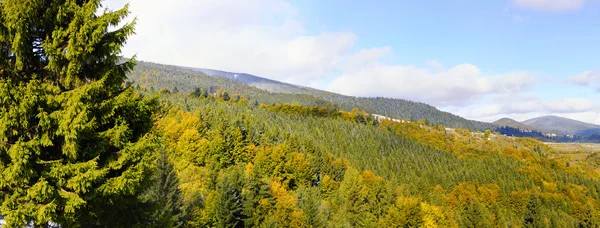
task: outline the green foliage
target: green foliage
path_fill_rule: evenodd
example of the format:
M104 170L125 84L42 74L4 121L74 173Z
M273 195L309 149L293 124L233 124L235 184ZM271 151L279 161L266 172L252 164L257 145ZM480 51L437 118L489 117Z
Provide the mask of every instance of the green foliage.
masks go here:
M242 189L244 186L243 172L241 168L235 166L226 170L222 175L217 178L216 186L217 200L216 198L215 217L216 223L214 224L218 227L243 227L244 218L243 211L243 202Z
M222 99L225 101L229 101L231 99L228 93L226 92L225 91L222 95Z
M245 190L243 194L244 202L243 214L244 216L244 227L255 227L265 223L269 216L269 211L272 206L275 202L268 183L264 180L257 179L256 175L251 173L253 171L249 170L249 179L245 187ZM253 165L249 165L250 167Z
M158 157L156 164L156 171L152 180L152 184L143 197L153 204L154 210L150 215L150 224L147 226L158 227L182 227L186 222L187 217L183 202L182 194L179 188L180 183L172 163L168 159L166 152L163 151Z
M96 14L101 5L99 0L83 1L26 1L6 0L0 2L0 200L0 213L4 215L8 227L21 226L30 222L37 226L45 226L50 220L65 227L112 226L131 226L142 223L144 213L140 212L143 204L138 197L148 183L156 141L147 133L153 125L156 100L143 97L124 85L127 74L134 66L135 60L121 61L118 55L128 36L133 33L133 23L114 29L128 13L128 8Z
M315 117L338 118L362 124L377 126L379 123L375 118L363 111L361 111L355 108L350 112L341 111L333 107L321 106L312 106L308 107L295 104L279 104L269 105L264 104L260 105L260 109L261 108L276 112L279 112L292 115L308 116Z
M281 104L269 105L263 104L259 106L262 107L261 108L277 112L283 112L281 113L300 115L304 116L323 117L331 117L329 118L341 117L342 113L336 109L327 107L319 106L314 106L308 107L302 106L298 104Z
M346 227L350 226L371 227L417 226L442 227L522 226L532 221L539 225L562 226L588 226L597 220L599 177L594 171L566 167L544 155L550 149L534 139L497 138L491 135L489 140L480 139L482 134L458 129L456 133L447 133L443 126L427 126L420 122L403 122L383 121L376 125L356 121L358 115L369 116L361 111L343 112L321 107L283 104L254 106L243 105L218 99L196 99L185 96L165 95L163 99L170 109L158 122L157 133L164 135L165 143L174 145L169 153L174 155L179 176L189 176L181 185L197 187L184 188L184 195L198 192L207 204L190 223L217 226L216 204L227 210L218 213L230 225L250 227L281 226ZM539 206L529 207L531 193L536 193L540 200ZM223 188L223 177L236 176L227 188ZM235 193L221 199L223 189L235 189ZM180 109L185 104L192 112L185 112Z
M321 227L325 227L326 223L326 219L323 210L321 199L324 198L320 195L320 191L318 187L312 187L304 186L298 189L298 207L304 212L306 219L306 224L312 227L318 228Z
M202 94L202 90L199 88L197 87L188 95L193 98L197 98L201 96Z

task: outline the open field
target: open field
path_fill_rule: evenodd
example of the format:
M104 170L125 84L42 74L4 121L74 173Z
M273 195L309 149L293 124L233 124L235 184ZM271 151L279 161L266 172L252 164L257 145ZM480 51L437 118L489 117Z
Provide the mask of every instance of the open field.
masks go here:
M590 143L543 143L554 149L558 152L566 152L570 154L581 153L587 153L600 152L600 144Z
M553 158L558 159L562 159L572 164L576 164L584 162L592 166L596 170L600 172L600 166L598 162L598 158L597 153L600 153L600 144L588 143L545 143L546 145L555 150L553 154L549 155ZM589 156L595 153L596 156Z

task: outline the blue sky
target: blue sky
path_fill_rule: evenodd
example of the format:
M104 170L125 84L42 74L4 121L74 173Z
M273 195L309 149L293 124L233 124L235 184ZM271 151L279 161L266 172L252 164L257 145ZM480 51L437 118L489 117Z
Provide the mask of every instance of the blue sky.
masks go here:
M537 71L541 73L571 76L580 72L582 68L600 67L600 63L597 59L599 52L600 24L599 9L592 4L585 5L579 10L563 12L540 12L514 7L511 1L478 1L474 0L440 1L378 1L377 3L340 1L336 0L318 1L297 0L292 2L299 10L308 30L314 33L322 31L351 31L359 35L356 49L383 46L391 46L398 54L396 61L406 64L418 65L429 59L434 59L452 65L468 62L491 72L503 72L517 69Z
M137 54L139 59L164 63L242 72L354 96L380 96L409 99L424 102L471 119L490 121L506 116L521 120L542 115L557 115L600 124L600 95L600 72L600 3L593 0L509 0L487 1L463 0L425 1L258 0L237 1L233 0L173 0L167 5L158 0L130 0L132 15L138 18L137 34L131 38L124 51L125 55ZM112 9L122 6L127 0L107 0L104 5Z

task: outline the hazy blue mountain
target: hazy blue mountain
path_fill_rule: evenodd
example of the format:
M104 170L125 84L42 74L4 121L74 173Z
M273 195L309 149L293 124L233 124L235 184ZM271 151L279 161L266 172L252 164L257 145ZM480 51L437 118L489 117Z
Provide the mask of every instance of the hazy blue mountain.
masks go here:
M522 122L522 123L531 127L544 133L553 133L559 135L575 135L578 133L585 132L587 130L600 128L600 126L575 120L570 119L562 117L554 116L544 116L527 120Z
M519 129L524 130L535 130L533 127L526 125L513 119L507 118L502 118L492 123L500 126L505 126Z

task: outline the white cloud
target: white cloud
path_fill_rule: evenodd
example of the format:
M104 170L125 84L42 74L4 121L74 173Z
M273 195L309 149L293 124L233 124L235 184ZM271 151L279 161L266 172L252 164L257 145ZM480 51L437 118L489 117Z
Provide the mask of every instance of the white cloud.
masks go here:
M172 0L167 3L161 0L131 0L130 7L133 16L138 18L136 33L129 41L123 55L130 56L137 53L139 59L143 60L163 63L250 73L292 83L307 84L320 79L337 68L344 58L348 56L356 38L353 33L331 33L307 34L301 22L296 19L297 11L293 6L283 0L249 0L245 1L227 0ZM119 8L124 4L123 0L108 0L105 5L112 9Z
M533 94L527 93L519 94L507 94L493 95L493 97L483 102L469 106L458 107L453 110L455 113L468 118L484 121L492 122L503 117L507 117L521 121L536 117L548 115L556 115L575 119L586 122L595 123L600 123L598 117L597 113L600 112L600 107L591 100L583 98L569 98L552 100L546 101Z
M357 52L351 55L347 58L346 62L343 67L344 70L347 71L359 70L373 65L373 64L377 64L380 59L384 57L392 54L391 47L377 47L379 48L364 49Z
M446 70L437 71L411 66L376 64L371 64L358 70L345 72L331 83L328 88L331 91L356 96L381 96L408 99L441 106L466 105L486 94L519 92L527 89L532 86L535 78L532 74L521 72L508 73L500 75L484 76L476 66L469 64L461 64Z
M574 113L591 111L594 107L593 102L589 100L580 98L567 98L565 99L561 99L543 103L544 110L551 113Z
M570 78L567 81L573 84L584 86L595 85L600 84L600 72L588 71L587 71L580 74Z
M566 113L517 113L488 115L484 117L478 118L473 118L480 121L493 122L502 118L510 118L519 121L523 121L541 116L552 115L568 118L594 124L600 125L600 115L595 111L587 111L589 112Z
M577 120L589 123L600 125L600 116L598 110L594 111L582 112L574 113L558 114L558 116Z
M564 12L575 11L581 9L585 4L585 0L513 0L514 5L519 8L545 12Z
M532 84L533 77L526 73L510 73L502 75L488 76L483 75L478 68L470 64L462 64L447 69L440 63L434 60L428 62L431 70L409 66L381 64L381 58L393 54L391 47L382 47L359 50L353 53L356 37L353 33L326 32L317 34L307 34L301 22L297 18L298 12L293 6L282 0L250 0L241 2L232 0L173 0L167 4L158 0L130 0L132 15L138 18L136 33L130 40L124 51L124 55L129 56L136 54L142 60L179 65L208 68L237 72L244 72L300 85L323 85L333 91L351 95L395 97L420 101L436 105L466 105L486 94L516 92L526 89ZM124 0L110 0L105 3L110 8L119 8L124 4ZM322 83L337 73L342 74L327 86Z
M435 60L429 60L424 68L409 65L387 64L383 59L394 54L391 47L366 48L355 52L357 36L351 32L329 32L309 33L304 27L296 8L284 0L173 0L168 2L156 0L130 0L132 15L138 18L136 33L124 49L124 56L138 55L138 59L169 64L208 68L237 72L244 72L296 84L325 88L331 91L356 96L385 96L425 102L470 118L486 120L502 115L523 117L554 112L577 117L585 121L595 118L591 113L597 108L588 101L576 98L548 102L522 93L529 91L536 81L536 76L526 72L512 72L491 75L468 63L448 67ZM536 0L514 0L517 7L545 11L567 11L579 9L584 5L583 0L564 1ZM600 85L600 73L587 72L582 76L576 77L569 82L581 85ZM121 8L127 0L109 0L103 3L111 9ZM512 18L518 20L527 18Z

